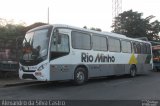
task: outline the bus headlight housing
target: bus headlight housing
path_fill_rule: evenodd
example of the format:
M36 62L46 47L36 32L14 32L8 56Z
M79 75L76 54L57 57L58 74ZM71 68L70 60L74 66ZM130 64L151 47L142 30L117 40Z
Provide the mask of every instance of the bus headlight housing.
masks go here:
M47 63L43 64L39 67L37 71L40 71L44 69L47 65Z

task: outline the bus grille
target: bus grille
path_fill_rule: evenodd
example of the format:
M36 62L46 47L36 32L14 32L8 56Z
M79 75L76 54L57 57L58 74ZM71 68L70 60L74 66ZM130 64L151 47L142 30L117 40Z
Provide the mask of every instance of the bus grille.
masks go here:
M32 74L23 74L22 78L25 79L38 79Z

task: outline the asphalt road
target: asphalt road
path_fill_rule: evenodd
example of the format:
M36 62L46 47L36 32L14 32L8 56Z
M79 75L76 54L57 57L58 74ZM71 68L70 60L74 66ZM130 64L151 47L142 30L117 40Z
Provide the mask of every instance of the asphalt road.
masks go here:
M78 100L147 100L145 99L152 100L160 100L160 72L151 72L150 74L146 75L141 75L137 76L134 78L130 78L126 76L114 77L105 78L99 79L93 79L88 81L85 85L79 86L75 86L70 83L72 82L62 82L42 83L25 85L8 87L0 88L0 99L2 100L6 99L11 100L15 99L15 100L19 99L23 100L34 99L51 99Z

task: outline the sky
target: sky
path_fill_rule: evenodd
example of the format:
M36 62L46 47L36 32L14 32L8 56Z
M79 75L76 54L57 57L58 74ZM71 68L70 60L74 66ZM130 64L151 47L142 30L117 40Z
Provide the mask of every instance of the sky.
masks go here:
M47 23L48 21L48 6L49 8L49 20L50 24L65 24L78 27L82 27L87 26L88 28L93 27L100 28L104 31L111 31L112 19L112 0L0 0L0 18L1 18L9 20L14 20L15 23L20 23L25 22L27 26L36 22L43 22ZM140 13L143 13L143 17L146 17L150 15L154 15L156 19L160 21L160 0L122 0L122 12L127 11L131 9Z

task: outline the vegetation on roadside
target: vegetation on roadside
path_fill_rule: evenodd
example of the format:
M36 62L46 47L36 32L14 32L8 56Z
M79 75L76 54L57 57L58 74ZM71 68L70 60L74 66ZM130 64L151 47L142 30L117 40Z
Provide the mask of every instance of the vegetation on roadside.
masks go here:
M152 20L156 17L152 15L151 15L147 17L143 18L143 13L140 13L136 11L130 10L129 11L125 11L117 16L116 18L115 16L115 20L112 26L113 30L111 31L113 32L126 35L126 36L134 38L145 37L146 37L151 41L160 41L160 35L159 37L160 27L160 22L158 20L154 20L154 21Z

